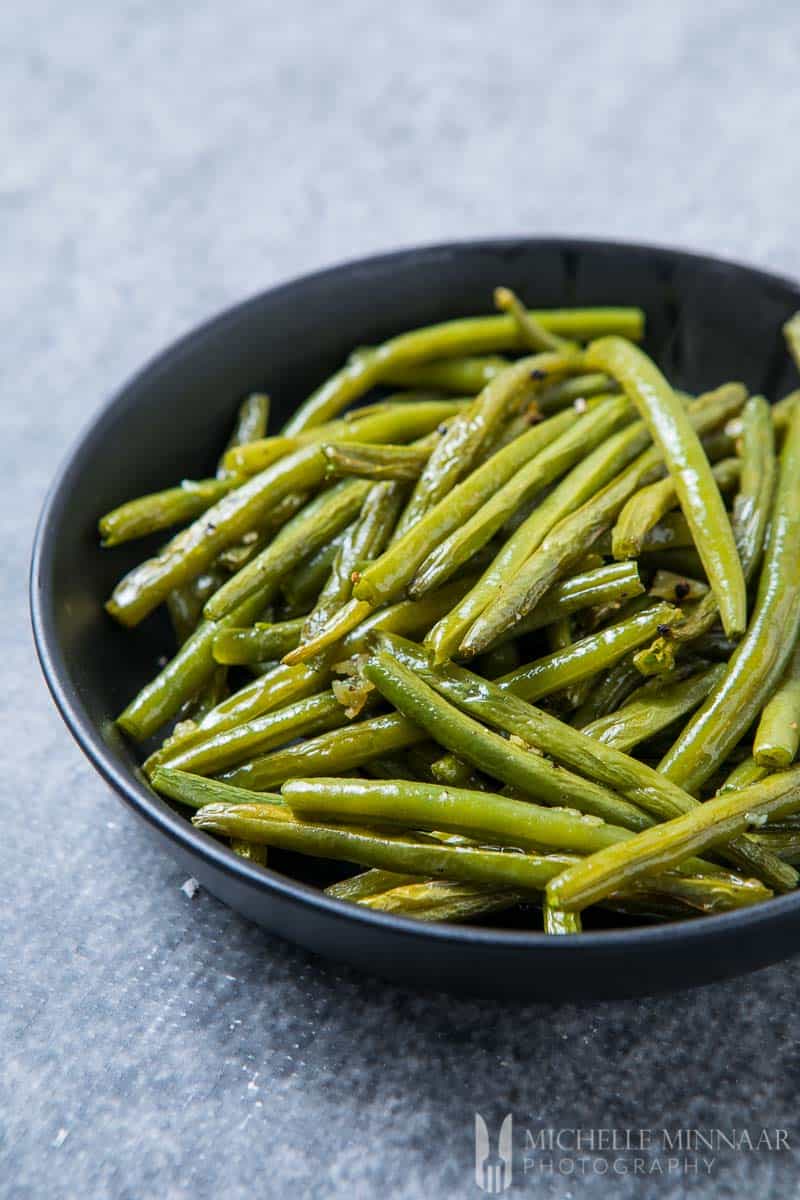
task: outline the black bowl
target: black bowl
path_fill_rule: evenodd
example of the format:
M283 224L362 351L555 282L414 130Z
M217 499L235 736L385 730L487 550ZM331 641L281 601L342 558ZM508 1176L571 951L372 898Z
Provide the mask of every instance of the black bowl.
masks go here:
M757 968L794 951L800 931L800 894L785 896L739 912L658 926L587 932L576 940L499 927L433 926L358 909L284 873L251 865L193 827L149 789L139 770L135 751L114 731L113 718L156 669L157 658L170 649L165 621L156 616L132 633L119 629L101 608L117 577L143 555L141 542L110 553L99 550L96 517L126 498L210 471L239 398L254 387L270 391L280 422L354 347L449 317L488 312L495 284L509 284L535 306L635 304L647 310L647 346L676 383L694 392L735 377L772 397L798 384L783 347L780 325L800 304L798 284L754 269L673 250L599 242L528 238L449 245L399 252L330 269L266 292L219 317L165 351L110 400L80 439L55 482L41 516L33 554L31 585L33 625L42 668L58 708L78 742L98 770L189 872L218 897L268 929L305 947L407 983L500 996L619 996L697 984Z

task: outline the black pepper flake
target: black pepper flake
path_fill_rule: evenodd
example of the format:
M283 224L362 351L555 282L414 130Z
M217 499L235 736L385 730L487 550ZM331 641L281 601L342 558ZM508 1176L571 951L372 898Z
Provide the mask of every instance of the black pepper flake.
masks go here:
M676 597L679 601L685 598L690 594L691 589L689 584L685 581L681 581L676 584L674 589Z
M437 433L440 435L444 435L447 431L448 426L444 422L437 427Z
M671 627L666 624L659 624L657 627L657 632L660 636L665 637L671 635Z
M541 381L545 380L548 376L547 372L538 368L534 368L530 374L530 378L535 381Z

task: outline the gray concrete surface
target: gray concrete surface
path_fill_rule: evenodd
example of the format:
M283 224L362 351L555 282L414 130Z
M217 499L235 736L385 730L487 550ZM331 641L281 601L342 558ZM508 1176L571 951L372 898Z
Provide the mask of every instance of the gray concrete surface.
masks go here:
M244 295L305 270L378 249L477 234L559 231L681 243L800 273L797 168L799 25L794 3L476 3L264 2L30 1L0 7L0 300L3 505L0 509L3 834L0 875L1 1195L8 1198L409 1197L473 1196L473 1114L515 1113L518 1138L525 1126L787 1128L789 1152L721 1152L710 1174L619 1175L527 1173L518 1155L514 1191L539 1196L796 1196L800 1179L800 1122L797 1115L800 959L725 985L659 999L595 1006L504 1006L415 994L352 974L270 939L205 894L184 895L184 875L149 842L72 745L41 684L28 635L24 580L35 515L59 458L110 389L177 334Z

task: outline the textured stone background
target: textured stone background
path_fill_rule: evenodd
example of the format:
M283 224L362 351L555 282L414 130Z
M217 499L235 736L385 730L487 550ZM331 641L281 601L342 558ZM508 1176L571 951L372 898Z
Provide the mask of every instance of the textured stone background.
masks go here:
M477 234L558 231L675 242L800 273L797 171L799 24L794 3L476 3L263 2L29 1L0 8L0 306L2 398L2 663L3 841L2 860L0 1193L3 1197L80 1198L356 1196L441 1197L478 1195L470 1176L474 1108L494 1117L512 1108L523 1125L785 1125L796 1143L790 1156L744 1155L720 1159L712 1180L554 1177L526 1183L537 1196L798 1196L798 961L741 981L660 999L597 1006L513 1007L419 995L355 976L270 939L202 892L187 899L181 872L154 847L85 763L56 716L33 663L23 583L35 515L59 458L105 396L147 357L199 320L250 293L302 271L378 249Z

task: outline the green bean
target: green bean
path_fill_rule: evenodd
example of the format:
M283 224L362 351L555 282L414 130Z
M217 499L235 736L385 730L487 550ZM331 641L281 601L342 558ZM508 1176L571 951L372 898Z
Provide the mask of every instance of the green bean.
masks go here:
M303 558L314 552L343 529L359 512L372 485L367 480L343 480L308 503L263 550L210 598L204 610L205 617L215 620L228 616L235 608L254 596L259 596L263 607L278 591L282 577Z
M516 638L547 626L561 617L570 615L576 611L603 606L614 606L616 611L621 602L641 596L645 591L635 564L631 562L605 564L595 567L590 567L554 585L530 614L495 644L501 645L509 638Z
M595 740L582 731L566 725L555 717L518 698L507 683L491 683L463 668L452 665L431 667L422 649L399 637L383 634L375 640L408 671L471 716L502 731L520 737L543 753L581 775L613 790L658 820L667 820L698 805L695 799L658 772L618 750ZM796 874L788 872L771 855L766 856L745 837L717 850L735 864L743 867L777 889L785 890L796 885Z
M362 907L424 921L461 922L496 913L515 906L529 898L522 891L500 890L492 886L433 879L421 881L416 877L412 880L358 900Z
M718 790L719 794L747 786L762 780L770 773L769 768L758 764L751 755L739 762L728 775Z
M498 890L492 887L441 880L422 880L374 870L365 872L355 879L366 880L368 876L380 877L373 882L362 884L363 897L356 894L352 899L365 907L423 920L450 921L472 919L516 906L527 899L524 893ZM657 881L642 881L623 892L611 895L603 905L618 911L664 917L683 915L686 909L708 913L727 911L767 900L773 893L755 880L741 879L734 875L724 878L694 877L668 873L660 876ZM549 912L552 927L547 932L580 932L579 914L551 908L545 901L543 908L546 928Z
M202 720L204 716L221 702L228 697L230 690L228 684L228 674L226 666L220 666L215 669L210 677L199 691L192 702L192 719L196 722Z
M397 876L409 880L434 875L526 893L539 890L565 867L580 862L570 855L538 855L489 850L451 842L422 841L412 835L377 834L355 827L315 826L309 822L294 822L281 798L250 792L174 770L161 770L153 778L153 786L162 793L200 810L194 821L200 827L232 837L244 837L253 844L269 844L327 858L339 858L380 869L328 889L339 898L359 900L387 892ZM706 907L729 892L736 877L705 876L701 879L670 874L652 881L652 887L687 893L698 902L702 896Z
M324 889L326 894L337 899L359 902L397 887L422 882L419 876L379 870L371 869L337 882Z
M672 512L667 514L655 525L646 532L643 539L642 552L646 553L673 548L693 548L693 535L684 515L680 512Z
M303 617L276 623L258 623L251 628L231 627L221 631L214 637L212 651L216 661L228 665L246 665L279 658L297 644L304 624Z
M264 438L267 431L270 407L270 398L264 393L253 393L242 402L238 410L234 427L217 470L217 478L223 478L232 473L225 463L226 455L235 448Z
M558 654L570 648L575 641L571 619L568 615L560 617L545 629L546 640L551 654ZM480 664L491 651L487 651L475 661L476 670L490 678L510 673L518 669L522 663L517 663L505 671L488 672L480 670ZM576 684L560 690L565 702L569 705L568 694L570 688L579 686Z
M393 386L435 389L460 395L476 394L510 364L507 359L496 355L478 357L468 356L387 369L381 373L380 382Z
M393 826L430 831L445 830L499 845L587 854L633 836L630 831L564 808L550 808L481 791L476 792L420 782L318 778L289 780L282 786L282 797L296 816L313 822L373 826Z
M330 575L337 554L348 533L349 527L347 527L297 566L281 583L281 589L285 602L285 611L288 615L287 619L308 615Z
M493 379L466 410L454 419L431 454L418 480L396 530L395 541L399 540L428 511L449 494L454 486L470 472L483 448L495 435L516 406L533 396L543 378L569 373L580 361L576 350L531 355L519 360Z
M800 644L795 646L781 680L762 712L753 743L753 755L757 764L773 770L787 767L795 760L800 742Z
M769 530L753 617L744 638L733 652L724 679L691 720L663 760L659 769L691 791L697 790L723 760L751 724L778 683L800 633L800 508L796 500L796 482L800 474L800 409L795 409L784 441Z
M166 768L155 771L150 783L154 790L163 795L188 807L198 809L224 801L228 803L242 805L256 802L279 807L286 807L280 794L254 793L245 789L239 788L197 775L171 768Z
M416 572L410 586L411 595L418 595L443 582L457 570L501 528L509 517L539 492L566 472L631 419L630 405L623 396L602 401L517 471L471 518L458 527L428 555Z
M366 605L359 608L353 603L347 613L338 617L330 629L325 628L321 646L314 642L303 647L303 656L310 658L362 620L368 611L397 600L403 593L417 568L433 546L466 519L529 458L549 443L578 418L574 412L560 414L537 426L499 452L454 488L451 494L436 505L402 538L398 540L373 564L364 571L354 589L356 600L364 601Z
M673 638L668 634L664 636L660 636L650 645L644 647L633 656L633 663L642 676L655 678L673 675L676 665L676 656L677 646Z
M597 395L618 391L618 384L608 376L602 373L589 373L575 376L544 387L537 396L537 405L543 414L550 414L576 402L581 402Z
M491 437L487 439L475 459L473 466L473 470L482 465L501 450L529 431L531 427L541 423L543 418L539 412L535 398L527 404L522 411L516 413L500 424Z
M477 625L476 633L488 645L521 617L516 591L525 592L527 587L523 567L533 564L536 548L557 549L559 533L566 533L566 541L557 556L552 574L568 565L570 548L578 559L590 549L592 537L600 536L626 498L650 472L662 469L656 448L645 449L651 440L643 422L636 422L597 447L583 462L574 467L515 532L469 594L430 634L429 644L437 662L455 656ZM744 389L730 385L700 398L689 406L690 416L701 428L717 423L744 401ZM632 463L622 475L617 474L626 463ZM552 531L554 543L547 542ZM522 575L518 586L515 576Z
M267 790L298 776L326 775L348 771L370 760L407 747L425 738L425 732L396 713L349 724L292 746L263 755L225 772L222 777L225 781L257 791Z
M751 397L742 411L741 461L739 491L734 502L733 528L742 563L745 580L749 582L758 567L774 490L776 468L772 417L762 397ZM699 604L675 632L675 640L666 645L659 639L652 648L652 659L655 664L663 657L669 660L684 645L702 636L712 628L719 614L715 596L711 591ZM688 563L690 575L694 564Z
M374 606L391 601L401 594L410 582L417 568L433 548L474 513L522 467L540 453L580 419L577 413L570 411L558 415L534 427L486 461L424 515L421 520L390 548L362 578L356 593L360 599L369 600Z
M232 447L226 451L222 459L221 468L228 476L245 480L257 474L281 460L311 444L312 439L292 438L273 435ZM331 436L326 425L323 435Z
M654 691L651 686L646 685L633 694L622 708L583 727L583 732L618 749L627 751L666 728L681 717L694 711L713 688L719 684L725 672L724 664L717 664L685 680L681 680Z
M346 861L383 869L493 885L539 893L568 861L568 856L525 854L422 841L411 834L378 833L356 827L337 827L290 820L284 807L257 804L243 805L225 803L205 806L192 819L199 829L228 836L238 836L312 856Z
M679 865L689 855L695 855L727 838L735 837L770 816L778 817L796 812L800 806L800 768L772 774L759 783L713 797L690 811L665 823L639 833L620 845L607 847L571 866L548 885L547 895L550 902L570 910L579 910L647 875L659 873Z
M177 714L185 701L194 697L213 674L217 666L213 653L214 638L221 629L249 624L263 609L260 597L244 602L222 622L202 621L184 643L175 656L154 679L144 686L117 719L117 725L136 741L144 740Z
M696 431L687 417L685 409L655 364L640 350L622 339L610 337L592 343L587 353L589 365L605 370L616 378L642 415L673 479L678 500L692 532L694 542L717 600L724 629L730 637L743 633L747 622L747 602L744 576L730 523L716 482Z
M170 541L158 556L138 565L119 582L106 606L111 615L125 625L135 625L151 612L174 587L181 585L205 570L223 549L239 541L246 533L257 527L286 495L318 486L324 477L325 459L319 445L312 443L281 459L231 492ZM430 403L397 408L362 421L353 432L354 440L411 440L426 433L452 413L452 404Z
M258 531L252 530L238 543L227 548L218 555L214 563L229 575L238 571L262 550L273 535L274 531L266 532L262 530ZM305 498L297 495L298 502L289 515L293 515L302 504L299 502L305 502Z
M749 582L757 568L774 490L775 469L774 438L770 414L762 398L752 396L742 411L741 463L739 491L734 503L733 528L742 563L745 580ZM648 658L655 669L660 661L670 662L683 645L697 640L712 628L719 614L715 595L711 592L705 596L674 633L674 639L666 643L661 638L655 642ZM693 560L685 564L690 574L697 567ZM641 662L641 667L647 670L647 664ZM663 552L658 558L663 561Z
M271 536L294 514L304 501L303 495L288 495L274 510L260 532L249 531L238 545L233 545L219 555L211 569L168 593L166 603L179 645L183 644L198 626L205 602L222 584L225 578L223 571L237 570L260 549L261 539ZM265 432L269 409L269 399L265 395L253 394L241 404L228 446L244 444L252 437ZM217 477L224 479L232 474L224 466L224 455L218 464Z
M239 477L231 476L222 479L184 480L179 486L142 496L124 503L101 517L98 526L104 548L110 548L195 519L226 496L242 482Z
M478 653L493 641L500 630L529 613L550 585L610 527L626 501L638 488L663 471L662 455L657 445L643 451L620 474L616 473L629 456L619 454L622 447L639 450L645 438L650 440L643 423L638 422L611 439L568 475L518 532L475 588L476 595L462 601L460 619L471 604L470 616L478 607L478 597L483 607L458 646L461 653L468 656ZM741 405L745 392L739 385L730 385L689 404L689 420L700 430L720 421L721 415ZM596 488L611 477L599 492ZM576 479L585 486L576 489Z
M395 393L379 403L362 407L337 419L299 433L293 437L269 436L230 448L224 454L221 463L222 469L245 478L257 474L280 458L310 445L336 441L358 439L357 431L364 421L371 423L376 416L397 415L401 409L417 403L441 402L443 398L439 392L419 392ZM470 401L468 397L449 400L452 415L462 410Z
M612 893L601 905L626 912L635 912L637 903L654 916L671 916L668 905L675 905L675 915L682 916L686 908L706 915L734 910L769 899L774 893L757 880L740 878L735 875L710 877L706 876L695 877L667 871L654 878L649 877L636 881L620 891Z
M243 623L233 616L224 623L205 622L191 646L169 664L126 710L124 729L139 740L149 736L176 712L184 699L193 696L214 668L213 639L219 628ZM280 664L244 687L206 716L198 727L181 739L182 747L201 740L211 731L221 732L325 688L330 678L330 664L322 662L291 666ZM341 657L345 659L364 650L373 631L385 630L413 637L423 634L440 615L448 610L469 584L468 580L455 582L418 601L405 601L373 614L345 638L341 646Z
M562 338L548 331L525 307L512 290L506 287L496 287L494 293L494 300L496 308L511 315L517 327L520 339L526 348L535 352L557 351L569 344Z
M470 764L450 753L440 757L432 764L431 771L435 782L451 786L470 787L474 772Z
M492 636L485 639L486 647L514 625L521 614L503 610L503 618L494 622L494 613L508 585L554 526L588 500L618 471L620 463L624 463L649 440L642 423L638 423L610 438L570 471L566 476L514 532L472 590L430 635L429 644L436 660L443 661L461 652L466 638L485 612L490 613Z
M574 934L582 932L580 914L561 909L550 904L545 897L543 905L543 917L544 933L557 936Z
M347 716L331 690L293 702L224 731L213 733L189 746L178 744L174 749L156 757L151 765L175 767L201 775L217 774L237 764L282 746L296 738L319 734L347 725Z
M506 314L455 320L401 334L349 362L320 386L298 409L285 427L284 434L292 435L328 420L343 410L398 368L417 365L431 359L475 355L523 347L516 322ZM588 340L602 333L615 333L638 340L642 336L644 319L641 309L595 309L532 311L531 315L549 331L576 340Z
M151 735L177 712L185 699L195 694L216 667L213 651L214 638L224 629L250 624L263 609L260 597L256 595L220 622L203 621L179 652L127 707L118 719L118 724L132 737L139 741ZM256 679L220 705L203 719L203 727L228 727L316 690L322 675L319 668L278 666L266 675Z
M737 544L748 581L758 568L763 548L776 474L773 427L769 406L763 397L752 397L742 412L741 474L739 491L734 502L733 521Z
M668 604L656 604L629 618L580 639L564 649L547 655L516 670L499 681L515 693L531 701L578 682L586 677L612 665L633 649L652 637L656 630L672 627L680 618L680 611Z
M594 720L608 713L615 711L641 683L641 675L634 663L632 654L628 654L611 667L598 675L596 685L571 718L571 724L578 728L582 728Z
M612 552L615 559L635 558L642 552L649 532L675 507L677 500L674 480L670 476L637 491L625 504L614 527L612 537ZM732 489L739 480L739 459L726 458L713 465L712 472L720 490L724 494Z
M542 757L507 740L487 729L446 702L416 674L384 653L379 652L363 667L363 674L403 715L423 729L440 744L489 775L518 787L543 802L552 805L565 805L631 829L644 829L651 821L639 809L616 796L609 789L554 766Z
M364 564L372 560L383 551L392 534L407 494L406 490L401 483L373 483L367 492L358 518L348 532L335 558L330 576L303 628L302 642L313 641L316 635L351 597L354 581Z
M405 446L338 441L322 444L322 450L328 464L327 475L332 476L356 476L373 480L399 480L414 481L418 479L433 450L433 443Z
M202 618L203 607L212 594L221 586L227 577L219 568L215 567L200 575L179 589L175 589L167 596L167 606L178 645L183 645L196 629Z

